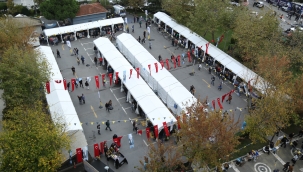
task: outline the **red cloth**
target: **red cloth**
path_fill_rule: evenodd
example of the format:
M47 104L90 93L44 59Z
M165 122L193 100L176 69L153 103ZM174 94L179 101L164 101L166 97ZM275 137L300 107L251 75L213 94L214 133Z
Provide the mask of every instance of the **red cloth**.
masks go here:
M123 136L120 136L112 140L118 145L116 146L120 148L121 146L121 140Z
M158 72L158 63L153 63L155 64L156 72L157 74Z
M138 130L137 133L138 135L142 135L142 130Z
M165 131L167 137L171 136L170 135L170 133L167 126L166 122L163 122L164 131Z
M169 59L166 59L167 70L171 69L170 68L169 63Z
M132 75L132 70L134 69L130 69L130 75L129 79L130 79Z
M72 89L72 91L74 91L75 83L76 85L76 81L73 77L73 79L71 79Z
M82 155L82 149L81 148L77 148L76 150L77 158L77 163L83 162Z
M190 63L191 61L191 57L190 52L187 52L188 60Z
M112 73L109 73L110 85L112 85L112 81L113 77L112 79Z
M180 68L181 64L181 59L180 55L177 56L178 60L178 65Z
M212 103L214 110L215 108L215 100L213 100Z
M100 155L100 152L98 144L94 144L94 156L97 157Z
M67 89L67 84L65 79L63 80L64 88L66 91Z
M174 57L173 61L174 65L174 68L176 68L176 59Z
M222 97L222 102L223 102L228 94L224 94Z
M119 73L120 72L116 72L116 79L115 83L117 84L118 83Z
M154 128L154 132L155 138L158 138L158 125L155 125Z
M146 134L148 141L150 137L150 128L147 127L146 130Z
M164 62L162 60L160 63L162 68L160 69L162 70L164 66Z
M100 147L101 151L100 149L102 155L104 152L104 142L100 142Z
M46 83L46 88L48 95L50 92L50 82L48 80Z
M220 101L220 98L217 98L217 101L219 106L222 111L223 107Z
M210 43L207 43L206 46L206 54L208 54L208 48Z
M137 78L139 78L140 74L140 68L136 68L137 74Z
M99 76L95 76L96 88L99 89Z

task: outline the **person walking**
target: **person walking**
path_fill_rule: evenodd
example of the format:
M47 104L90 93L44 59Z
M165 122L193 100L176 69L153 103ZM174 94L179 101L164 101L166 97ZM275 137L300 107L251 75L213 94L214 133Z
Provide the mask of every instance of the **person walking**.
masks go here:
M279 146L281 147L285 146L283 147L286 148L286 142L289 140L284 136L281 140L282 144Z
M139 23L141 29L141 27L142 21L140 19Z
M57 58L61 58L61 56L59 50L57 48Z
M226 102L229 102L230 105L232 98L231 94L229 94L228 96L228 100L227 98Z
M109 129L111 132L112 130L110 127L110 123L108 119L106 122L106 129L105 130Z
M211 66L209 66L208 71L210 75L211 73Z
M79 100L80 105L82 105L82 96L77 96Z
M190 86L190 90L191 94L195 95L194 94L195 92L195 88L192 84L192 86Z
M146 38L146 31L144 30L143 34L143 38Z
M286 162L283 166L283 169L281 170L285 171L288 170L289 166L290 166L290 162Z
M89 88L89 84L87 80L86 79L85 85L88 90Z
M159 61L160 63L162 59L161 55L160 54L158 57Z
M79 52L78 48L77 47L76 50L76 54L78 58Z
M94 57L94 61L97 68L97 64L98 60L97 57Z
M75 67L73 65L71 69L73 73L73 75L75 75Z
M141 40L141 37L139 36L138 41L140 44Z
M213 75L211 78L211 84L214 86L215 77Z
M78 78L80 87L84 88L82 78Z
M84 65L84 61L86 59L82 56L84 55L81 55L81 60L83 65Z
M101 135L100 124L97 125L98 135Z
M145 38L142 38L142 44L145 43Z
M79 57L77 57L77 61L78 67L80 65L80 61Z
M222 83L221 81L219 87L218 85L218 90L221 91L222 89Z
M82 94L82 99L84 105L85 103L85 98L84 94Z
M70 81L69 83L68 81L67 86L68 91L69 91L70 85Z

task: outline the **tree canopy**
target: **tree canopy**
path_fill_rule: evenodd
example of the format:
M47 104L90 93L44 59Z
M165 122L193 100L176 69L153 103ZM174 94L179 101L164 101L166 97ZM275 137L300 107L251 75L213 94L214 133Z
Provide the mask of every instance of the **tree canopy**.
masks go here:
M45 0L47 1L43 1L40 5L40 10L45 18L51 20L59 20L61 21L70 18L74 18L79 9L79 5L76 0Z

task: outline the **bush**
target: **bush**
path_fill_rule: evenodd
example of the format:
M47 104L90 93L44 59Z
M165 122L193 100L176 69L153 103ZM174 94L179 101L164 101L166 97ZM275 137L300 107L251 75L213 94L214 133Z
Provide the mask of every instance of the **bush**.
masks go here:
M7 3L1 2L0 3L0 11L3 12L7 10Z

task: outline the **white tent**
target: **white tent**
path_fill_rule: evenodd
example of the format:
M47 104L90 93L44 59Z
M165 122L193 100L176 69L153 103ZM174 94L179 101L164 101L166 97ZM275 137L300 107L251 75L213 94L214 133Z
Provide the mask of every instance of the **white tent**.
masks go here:
M50 90L51 90L49 94L46 93L46 99L48 103L50 113L53 121L63 123L66 125L66 131L71 138L72 136L72 142L71 147L74 151L77 148L82 148L87 146L87 142L85 138L81 124L74 106L69 94L67 90L64 89L63 78L60 72L59 68L57 64L54 56L50 47L45 46L41 46L35 49L41 53L41 57L46 59L50 65L51 71ZM70 158L69 157L69 153L66 149L63 153L66 159Z
M212 57L217 61L230 70L235 74L242 79L247 82L251 80L262 80L261 83L265 83L264 82L263 78L259 77L252 71L227 54L212 44L209 44L208 50L208 54ZM166 14L162 12L157 12L154 16L154 21L157 22L156 18L157 20L158 18L158 25L161 21L162 22L169 26L174 30L178 32L183 36L193 43L194 45L199 47L202 46L202 50L205 52L208 41L196 34L190 31L190 35L188 32L188 28L175 22L171 17ZM252 84L250 84L261 92L265 89L257 82L252 82ZM184 35L182 35L183 31Z
M109 39L105 38L98 38L93 42L101 53L103 58L105 58L110 66L112 67L115 72L119 72L118 76L121 80L130 93L137 102L150 121L155 125L158 125L159 131L163 128L163 122L171 123L171 121L176 122L176 119L148 85L146 83L141 77L137 78L137 72L132 66L117 49L110 41ZM130 69L134 70L133 71L130 77ZM124 76L124 70L125 72L125 80L123 80ZM144 71L140 68L140 73Z
M145 69L146 72L141 75L149 85L153 89L158 92L159 96L175 114L180 115L183 109L185 112L186 102L190 102L192 103L197 101L192 94L168 71L164 68L162 69L161 65L134 37L127 33L123 33L117 37L117 43L119 48L126 58L130 60L135 67L140 67L140 69ZM158 73L156 73L155 64L156 62L159 68ZM151 65L151 71L149 71L148 65Z

